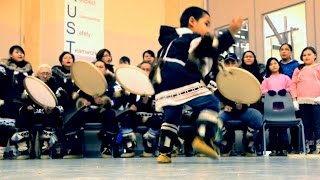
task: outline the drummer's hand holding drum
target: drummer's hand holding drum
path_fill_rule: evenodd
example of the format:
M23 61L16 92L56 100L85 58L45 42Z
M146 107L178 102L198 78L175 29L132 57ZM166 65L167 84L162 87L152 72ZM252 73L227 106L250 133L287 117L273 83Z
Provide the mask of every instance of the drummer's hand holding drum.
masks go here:
M136 112L137 111L137 107L133 104L132 104L129 109L132 111Z
M91 105L91 104L87 99L83 98L79 98L76 102L76 105L77 109L81 109L83 106L87 106L86 107Z
M224 110L226 112L231 112L232 111L232 107L227 105L225 105Z
M29 98L28 95L27 91L25 89L21 95L21 99L28 99Z
M98 96L94 97L94 102L98 105L110 105L111 107L112 102L111 98L107 96L103 95L105 96Z
M34 111L34 107L32 105L28 105L30 106L27 106L27 110L31 112Z
M48 107L44 107L44 112L47 114L53 113L52 112L54 108Z

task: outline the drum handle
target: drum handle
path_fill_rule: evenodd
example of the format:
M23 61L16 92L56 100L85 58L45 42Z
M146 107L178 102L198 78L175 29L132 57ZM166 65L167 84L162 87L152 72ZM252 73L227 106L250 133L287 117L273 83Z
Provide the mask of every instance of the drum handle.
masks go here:
M72 93L72 99L75 100L79 98L79 95L80 89Z

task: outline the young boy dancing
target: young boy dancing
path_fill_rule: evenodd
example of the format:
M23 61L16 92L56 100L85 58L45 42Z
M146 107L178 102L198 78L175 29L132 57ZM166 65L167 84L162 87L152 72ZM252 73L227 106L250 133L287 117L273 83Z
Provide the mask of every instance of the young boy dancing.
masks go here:
M217 39L212 35L209 35L210 17L208 12L198 7L189 7L183 13L180 19L180 24L181 28L174 28L166 26L161 26L159 40L162 47L159 57L161 61L158 67L159 73L155 75L153 79L159 84L155 84L156 94L156 111L164 110L163 123L161 126L161 131L159 148L160 154L157 159L158 163L171 163L171 153L175 139L177 139L178 130L181 123L181 119L183 104L191 106L194 112L198 114L197 123L197 135L194 139L192 145L195 150L215 158L219 157L215 144L221 140L220 132L221 134L222 122L218 119L219 105L219 101L206 86L201 79L212 69L217 72L217 64L218 55L222 53L230 47L234 42L233 36L239 31L242 25L243 19L240 17L233 19L229 26L229 30L225 32Z

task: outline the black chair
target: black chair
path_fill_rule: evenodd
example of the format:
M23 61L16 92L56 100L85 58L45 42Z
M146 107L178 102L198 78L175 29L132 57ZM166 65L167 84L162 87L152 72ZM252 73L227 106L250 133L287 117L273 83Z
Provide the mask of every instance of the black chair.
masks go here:
M263 131L263 135L264 155L266 155L266 128L271 127L277 126L278 127L290 127L297 126L299 129L299 148L302 142L303 149L303 153L306 154L305 146L305 142L304 127L301 119L297 118L296 119L295 111L292 100L291 95L287 92L285 96L281 96L277 94L273 96L271 96L268 94L265 95L264 104L264 114Z

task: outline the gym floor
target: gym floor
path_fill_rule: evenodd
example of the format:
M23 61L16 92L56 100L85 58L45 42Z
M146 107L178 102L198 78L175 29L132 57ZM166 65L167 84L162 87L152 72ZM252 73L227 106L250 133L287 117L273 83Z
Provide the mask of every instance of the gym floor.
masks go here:
M219 160L211 159L207 157L174 157L171 164L157 164L156 158L138 158L140 157L126 159L120 158L113 158L107 159L97 158L69 159L29 160L4 160L0 161L0 165L1 179L30 179L34 180L41 179L131 179L219 179L276 179L309 179L319 179L320 155L317 157L300 156L296 157L270 157L266 156L256 157L224 157Z

